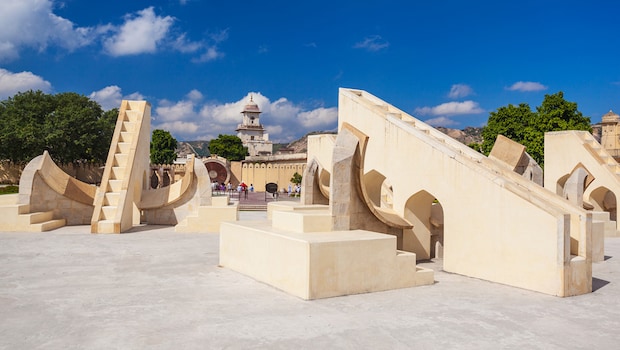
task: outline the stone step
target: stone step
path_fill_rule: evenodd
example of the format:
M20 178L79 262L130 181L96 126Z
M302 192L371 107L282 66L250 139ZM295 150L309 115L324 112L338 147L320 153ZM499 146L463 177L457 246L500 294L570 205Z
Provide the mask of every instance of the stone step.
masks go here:
M102 209L102 219L105 220L113 219L115 216L118 208L117 206L113 206L109 205L107 206L103 206Z
M37 224L43 222L48 221L53 219L53 211L48 211L46 212L36 212L32 213L20 214L20 218L29 224Z
M66 225L66 220L64 219L56 219L54 220L49 220L44 222L33 224L30 225L32 231L39 232L43 232L53 230L62 227Z
M128 121L124 121L122 125L122 130L120 131L127 132L135 132L136 130L137 123L136 122Z
M106 192L104 196L104 201L103 205L106 206L117 206L120 197L120 193L116 192Z
M125 142L130 143L133 138L133 134L135 133L129 132L121 132L119 140L119 142Z
M26 204L13 204L9 205L6 205L0 206L2 209L2 213L5 213L5 215L10 215L12 216L17 215L28 214L30 211L30 206Z
M114 228L115 226L113 220L101 220L97 222L97 232L102 233L112 233L114 232Z
M264 205L260 204L239 204L239 210L242 211L267 211L267 206L265 203Z
M116 180L119 179L123 179L125 175L126 168L124 167L117 166L113 166L112 169L110 176L110 179Z
M117 145L116 153L123 153L125 154L129 152L131 144L127 142L118 142Z
M128 157L128 155L127 154L117 153L115 154L114 155L114 160L113 167L125 167L127 163Z
M138 119L140 115L140 111L129 110L129 109L124 112L126 112L126 116L125 120L131 122L136 122Z
M108 192L120 192L122 188L122 184L123 180L112 179L108 181Z

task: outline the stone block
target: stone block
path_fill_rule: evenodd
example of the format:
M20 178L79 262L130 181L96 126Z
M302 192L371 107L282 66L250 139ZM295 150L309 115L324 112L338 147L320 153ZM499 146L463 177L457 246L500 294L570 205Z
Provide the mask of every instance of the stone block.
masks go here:
M303 299L315 299L409 287L433 283L433 271L416 268L415 254L396 250L396 237L363 230L299 233L289 232L272 227L267 220L254 222L222 223L220 233L220 265L242 273Z
M332 227L332 216L328 209L321 210L274 211L272 214L273 227L277 229L287 230L293 232L301 233L308 232L318 232L331 231Z

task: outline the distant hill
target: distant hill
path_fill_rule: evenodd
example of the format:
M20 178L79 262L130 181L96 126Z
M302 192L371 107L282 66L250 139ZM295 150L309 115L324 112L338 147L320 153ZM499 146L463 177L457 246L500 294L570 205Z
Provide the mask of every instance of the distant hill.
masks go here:
M481 132L482 128L468 127L462 130L438 127L436 129L457 140L466 145L473 143L481 143L482 141ZM208 147L210 141L178 141L177 153L179 157L184 157L188 154L196 153L200 157L209 157L210 153ZM273 148L274 154L284 148L292 150L293 153L307 153L307 139L309 135L324 134L333 134L336 132L310 132L299 139L287 144L283 143L274 143Z
M291 142L284 147L290 149L295 153L306 153L307 151L307 140L308 136L312 135L323 134L335 134L335 132L325 131L314 131L316 132L311 132L303 136L299 139ZM274 153L276 152L274 146Z
M482 128L480 127L467 127L463 130L453 129L442 127L436 127L436 129L466 145L473 143L482 143L482 138L481 134Z
M198 157L209 157L210 153L208 148L209 144L209 141L179 141L177 144L177 148L176 150L178 157L184 157L188 154L197 154Z

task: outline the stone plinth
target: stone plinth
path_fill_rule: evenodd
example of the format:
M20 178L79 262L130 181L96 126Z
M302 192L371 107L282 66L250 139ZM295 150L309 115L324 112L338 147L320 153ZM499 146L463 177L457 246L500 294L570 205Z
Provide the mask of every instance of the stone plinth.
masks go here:
M267 221L233 222L222 223L220 230L220 265L247 275L289 293L304 299L315 299L425 285L434 283L433 271L416 267L416 254L396 250L396 237L363 230L302 233L297 233L274 228Z
M204 232L217 233L220 228L220 224L225 221L238 221L238 202L229 202L228 196L223 196L219 197L212 197L212 206L199 206L196 215L188 216L181 222L175 226L175 232Z

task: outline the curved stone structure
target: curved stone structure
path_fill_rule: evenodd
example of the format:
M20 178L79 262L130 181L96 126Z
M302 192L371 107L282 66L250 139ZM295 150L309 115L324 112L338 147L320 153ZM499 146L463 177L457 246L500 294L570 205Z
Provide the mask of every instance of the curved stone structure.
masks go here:
M339 136L352 126L367 139L365 146L360 137L343 139L343 144L349 144L350 149L356 148L360 158L359 168L351 161L349 167L338 168L337 145L332 160L330 206L335 221L348 221L352 228L359 223L354 211L347 213L342 204L348 199L338 199L339 193L351 191L341 188L348 183L350 189L360 188L360 199L378 219L384 207L413 225L412 229L402 228L402 244L404 249L415 252L419 259L429 258L431 250L433 231L442 227L444 270L470 276L560 296L583 294L591 291L592 232L597 229L593 222L593 214L544 189L496 160L490 159L383 101L361 90L341 89L339 99ZM441 208L433 218L434 207L441 204ZM314 156L309 142L309 158ZM385 200L377 196L385 192ZM344 213L349 218L337 218ZM327 162L317 157L320 164Z
M0 212L4 213L0 229L8 231L46 231L66 225L76 225L89 224L93 211L93 200L96 190L95 186L87 184L75 179L64 172L54 162L46 151L41 155L34 158L25 168L20 178L19 193L15 204L1 207Z
M153 209L171 205L180 200L190 188L195 178L194 167L195 159L193 156L189 156L186 165L186 171L182 179L169 186L150 190L143 191L141 197L139 205L138 205L141 210Z
M20 179L20 202L26 199L21 196L22 193L27 193L27 188L31 188L31 184L34 174L27 170L31 163L37 170L43 181L53 190L57 193L71 200L87 205L92 206L96 190L95 186L85 183L70 176L57 166L45 150L42 156L33 159L25 169L24 173ZM26 188L22 188L22 183Z

